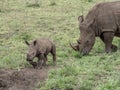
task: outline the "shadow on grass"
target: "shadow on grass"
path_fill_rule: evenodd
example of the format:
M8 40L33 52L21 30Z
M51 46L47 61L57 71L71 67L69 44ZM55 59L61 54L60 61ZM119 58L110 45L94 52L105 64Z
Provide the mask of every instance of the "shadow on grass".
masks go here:
M48 5L51 6L56 6L57 5L56 2L52 2Z
M39 9L40 5L38 4L28 4L27 7L34 7L34 8L38 7Z

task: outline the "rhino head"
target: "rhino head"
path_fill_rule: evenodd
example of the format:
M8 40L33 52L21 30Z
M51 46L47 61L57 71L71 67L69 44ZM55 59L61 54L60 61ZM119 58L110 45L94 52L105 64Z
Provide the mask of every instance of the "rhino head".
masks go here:
M44 63L45 57L44 53L41 53L39 50L40 46L39 48L38 42L39 41L35 40L34 41L30 43L27 41L24 42L28 45L29 49L27 53L27 58L26 59L35 69L37 65L38 68L38 64L42 65ZM33 60L36 56L38 59L38 61L41 60L41 63L37 62L39 63L33 61ZM43 66L40 66L40 70L42 67Z
M88 20L84 20L84 17L83 16L79 16L78 19L79 23L80 37L77 41L77 44L73 45L70 43L70 45L75 51L79 51L82 55L88 54L92 48L94 44L95 40L95 33L93 29L93 26L94 20L90 21Z
M36 40L30 43L27 41L24 42L28 45L29 49L27 53L27 61L32 61L37 55L37 41Z

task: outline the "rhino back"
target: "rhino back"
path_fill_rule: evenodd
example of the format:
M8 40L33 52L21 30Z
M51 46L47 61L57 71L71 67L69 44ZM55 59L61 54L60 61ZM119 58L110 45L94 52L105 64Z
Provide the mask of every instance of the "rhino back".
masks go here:
M96 26L96 29L102 29L100 30L105 29L112 29L116 30L117 26L119 26L120 24L120 1L116 1L114 2L109 2L101 3L96 5L90 10L85 19L86 22L84 23L87 23L91 21L91 20L95 20L94 27L95 28Z
M112 6L114 15L115 15L116 20L119 27L119 32L120 30L120 0L118 3L117 2L115 6Z
M118 18L120 18L120 0L119 2L115 2L105 3L103 5L99 11L99 13L97 19L98 25L100 28L101 29L111 29L116 30L117 29L117 25L120 24Z
M50 39L44 38L40 39L37 39L38 48L40 53L47 53L48 54L50 52L53 45L53 43Z

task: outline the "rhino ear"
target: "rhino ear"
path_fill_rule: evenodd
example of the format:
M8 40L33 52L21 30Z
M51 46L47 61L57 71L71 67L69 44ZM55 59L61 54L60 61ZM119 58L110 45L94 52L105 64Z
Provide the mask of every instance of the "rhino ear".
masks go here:
M84 19L83 15L82 15L78 17L78 20L81 24L84 20Z
M36 45L37 41L36 40L33 42L34 46Z
M30 46L28 45L30 45L28 41L25 41L26 45Z

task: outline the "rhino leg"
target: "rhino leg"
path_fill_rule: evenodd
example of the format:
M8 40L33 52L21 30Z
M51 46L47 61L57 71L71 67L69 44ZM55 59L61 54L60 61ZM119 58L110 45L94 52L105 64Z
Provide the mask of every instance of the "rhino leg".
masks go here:
M53 57L53 64L56 65L56 46L54 44L51 50L51 53Z
M38 58L37 69L41 69L42 68L41 65L41 60L39 59Z
M41 56L38 57L37 69L42 69L43 64L44 62L44 58L41 58Z
M116 52L118 48L117 47L116 45L112 44L111 46L111 50L112 52ZM100 38L105 44L103 33L100 37Z
M37 67L37 63L32 61L29 61L29 63L34 67L32 68L36 68Z
M116 46L112 44L112 42L114 37L114 33L112 32L105 32L100 36L101 40L105 43L105 52L108 53L109 53L116 50Z
M37 67L38 69L42 69L43 63L44 62L41 58L39 61L38 59L38 63Z
M45 59L43 63L44 66L46 66L47 56L48 55L45 55Z

